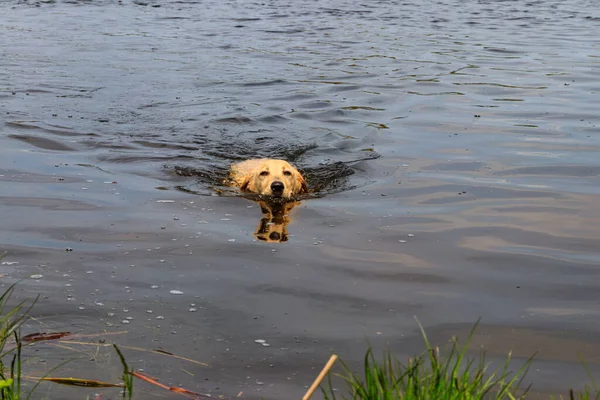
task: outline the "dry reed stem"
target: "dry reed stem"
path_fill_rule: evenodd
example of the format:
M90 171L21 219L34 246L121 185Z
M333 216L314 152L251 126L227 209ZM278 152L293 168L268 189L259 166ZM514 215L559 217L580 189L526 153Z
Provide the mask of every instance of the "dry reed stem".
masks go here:
M209 367L209 364L205 363L181 356L176 355L163 350L155 349L148 349L137 347L121 345L118 347L126 349L145 352L149 352L166 356L182 360L189 362L207 367ZM89 346L106 347L113 345L110 343L94 343L88 342L70 341L64 341L60 340L55 342L49 342L51 345L57 345L53 343L75 344L85 346Z
M309 400L321 383L330 369L331 369L335 362L337 361L338 357L336 354L333 354L313 383L302 399L303 400Z

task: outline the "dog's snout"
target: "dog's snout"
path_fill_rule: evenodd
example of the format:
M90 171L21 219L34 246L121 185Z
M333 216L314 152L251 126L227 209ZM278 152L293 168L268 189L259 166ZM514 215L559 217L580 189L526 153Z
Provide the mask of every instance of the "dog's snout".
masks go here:
M279 181L275 181L273 182L272 182L270 187L273 192L281 192L284 190L284 186L283 182Z

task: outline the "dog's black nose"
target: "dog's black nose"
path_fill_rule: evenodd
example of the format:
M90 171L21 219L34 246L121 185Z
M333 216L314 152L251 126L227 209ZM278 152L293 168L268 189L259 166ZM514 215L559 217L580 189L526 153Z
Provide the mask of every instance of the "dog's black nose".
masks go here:
M284 188L284 184L282 182L278 181L273 181L275 182L272 182L270 187L273 192L283 192Z

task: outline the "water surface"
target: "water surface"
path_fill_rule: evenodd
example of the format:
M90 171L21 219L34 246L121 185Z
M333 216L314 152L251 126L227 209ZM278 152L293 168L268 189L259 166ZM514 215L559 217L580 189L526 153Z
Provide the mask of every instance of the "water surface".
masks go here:
M29 330L70 330L79 334L107 333L103 340L149 349L158 348L210 364L210 368L156 354L124 350L131 365L170 384L206 393L269 399L300 398L332 351L354 366L361 361L368 339L376 348L390 347L402 357L422 350L415 315L438 344L455 334L464 336L479 317L483 317L475 343L499 358L511 348L517 363L539 351L529 377L539 392L558 392L588 380L576 354L581 353L596 374L600 371L598 290L600 218L600 130L600 13L592 0L542 1L383 1L360 4L342 0L302 2L270 1L8 1L0 3L0 244L7 255L0 268L5 285L25 277L19 288L19 299L41 295ZM263 215L256 203L232 196L216 196L215 190L231 162L254 157L284 157L305 171L316 196L293 209L286 243L263 243L254 236ZM60 374L118 381L121 370L115 357L102 358L87 348L82 358L63 367ZM30 358L34 371L46 371L74 351L41 346ZM43 385L39 392L50 398L77 398L96 392ZM139 399L168 395L139 383Z

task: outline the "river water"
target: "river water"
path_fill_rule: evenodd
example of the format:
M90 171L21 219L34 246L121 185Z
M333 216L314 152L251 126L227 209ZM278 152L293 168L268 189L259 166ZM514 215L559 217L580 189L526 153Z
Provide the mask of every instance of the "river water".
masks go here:
M314 1L222 1L95 0L9 1L0 2L0 248L7 253L0 268L4 285L20 280L17 299L40 297L27 331L70 331L127 346L163 350L210 364L210 368L159 354L122 349L131 365L170 384L201 392L253 399L300 398L333 351L354 367L359 364L369 341L376 349L390 348L402 358L423 350L415 315L435 342L442 344L452 335L465 336L480 316L481 322L473 344L499 360L512 348L516 366L538 351L528 379L538 393L557 393L588 381L578 353L597 376L600 371L600 184L600 12L594 0L530 1L468 0L355 2L344 0ZM305 172L315 196L293 209L285 243L265 243L254 234L262 224L260 206L227 192L218 197L219 184L231 162L252 157L281 157L293 161ZM52 374L118 381L121 372L117 358L84 348L81 356ZM74 352L49 345L38 345L27 361L38 377ZM100 391L43 385L37 392L49 398L77 398ZM169 393L138 383L137 398L163 398Z

